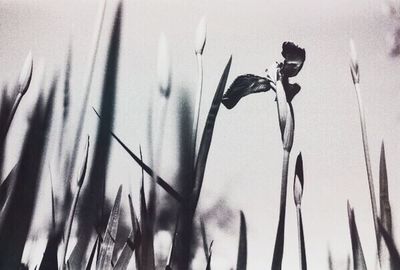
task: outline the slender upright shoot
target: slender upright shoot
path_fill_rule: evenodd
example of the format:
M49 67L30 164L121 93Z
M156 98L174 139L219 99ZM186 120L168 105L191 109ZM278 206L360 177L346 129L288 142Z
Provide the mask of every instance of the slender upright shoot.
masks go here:
M367 171L368 183L369 187L373 218L375 231L378 250L378 256L380 260L380 238L378 222L378 216L374 185L371 164L369 152L368 140L367 135L365 115L362 101L361 96L360 79L359 66L357 56L357 54L353 40L350 40L350 68L358 103L359 112L361 127L363 145L365 161Z

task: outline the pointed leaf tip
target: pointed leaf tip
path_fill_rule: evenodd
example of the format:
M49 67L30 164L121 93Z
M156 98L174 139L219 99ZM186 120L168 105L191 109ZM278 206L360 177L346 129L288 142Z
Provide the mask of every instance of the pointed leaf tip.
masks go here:
M302 156L301 152L300 152L296 160L295 174L293 190L294 194L294 200L296 205L300 205L301 203L303 191L304 183L303 164Z
M158 70L158 80L160 92L164 97L169 97L170 92L171 88L171 73L170 69L171 69L170 59L168 45L166 37L164 33L162 33L159 40L158 51L158 62L157 66Z
M206 44L207 25L205 16L203 16L200 21L197 27L196 33L195 44L195 53L198 54L202 55Z
M31 51L29 51L29 52L22 67L18 80L18 92L22 95L24 95L27 91L29 87L31 81L33 69L33 60Z

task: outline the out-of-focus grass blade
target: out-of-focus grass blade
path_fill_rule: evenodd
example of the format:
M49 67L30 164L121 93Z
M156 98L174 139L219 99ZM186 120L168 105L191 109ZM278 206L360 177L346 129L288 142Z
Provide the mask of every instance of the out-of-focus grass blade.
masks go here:
M110 37L101 97L100 112L102 119L99 124L97 134L93 146L93 157L90 170L88 175L86 187L83 193L81 207L79 212L84 218L80 219L80 224L78 232L80 236L80 243L78 243L82 248L82 250L86 250L93 235L93 225L102 227L107 221L107 211L104 209L106 177L108 168L108 164L111 148L111 137L108 130L112 129L114 120L115 102L117 87L117 81L119 62L120 43L122 19L122 5L120 1L115 13L111 35ZM82 263L86 264L84 252L81 259Z
M43 258L40 264L39 270L58 269L57 249L62 237L62 235L61 231L57 232L53 230L50 234L43 257Z
M193 242L193 220L199 199L203 181L208 155L211 144L216 118L220 107L227 80L229 73L232 60L232 55L228 61L224 69L214 96L206 121L201 140L194 170L190 180L192 181L187 203L181 208L180 223L178 227L178 233L179 237L177 238L175 255L173 259L173 263L177 269L188 269L190 264Z
M191 207L194 214L199 199L204 176L209 150L211 145L214 128L217 115L221 104L222 98L224 92L230 69L232 61L232 56L231 56L225 68L221 77L216 91L207 117L200 144L199 149L198 156L196 162L194 176L194 184L191 199Z
M152 179L156 179L157 183L158 184L169 194L179 202L183 202L183 199L180 194L176 191L164 180L159 176L155 174L153 170L147 165L137 156L123 143L115 133L110 130L110 133L112 136L123 148L133 159L148 175L152 177ZM102 118L97 111L93 108L94 111L101 120L102 120Z
M355 219L354 210L353 210L348 201L347 205L349 224L351 240L352 244L353 258L353 264L354 270L367 270L366 264L361 244Z
M51 87L49 96L47 102L43 104L42 96L40 97L35 107L29 124L29 128L26 135L20 158L15 180L10 189L12 193L4 206L3 210L0 217L0 269L17 269L20 263L24 247L30 227L38 188L41 179L39 179L42 166L42 162L45 158L45 152L48 132L50 128L51 119L54 101L54 93L55 87ZM56 85L56 81L53 81L52 85Z
M71 44L68 49L67 62L66 60L64 79L63 103L63 112L61 126L61 133L60 131L61 136L59 138L59 145L58 147L59 153L61 156L64 152L63 153L64 137L66 136L63 136L65 128L66 127L69 115L70 99L70 85L71 69L72 55L72 51Z
M211 263L212 253L212 249L213 241L211 241L208 252L208 256L207 261L206 270L211 270Z
M382 236L384 240L389 251L390 257L391 265L393 269L400 269L400 255L397 248L395 243L392 237L381 222L382 221L378 220L379 227L381 236Z
M10 187L13 186L12 181L15 181L15 179L17 172L18 164L14 166L14 167L2 183L1 182L0 189L0 214L2 210L2 209L11 193Z
M237 263L236 270L246 270L247 266L247 230L246 221L244 213L240 210L240 234L238 252Z
M203 246L203 250L205 255L206 261L208 257L208 244L206 231L205 224L203 218L200 218L200 227L202 239Z
M330 270L334 270L332 255L330 250L328 250L328 269Z
M120 214L120 208L122 189L122 184L118 190L118 191L109 219L105 233L103 238L104 240L101 245L100 252L99 261L97 264L97 268L103 270L112 269L112 265L111 265L115 242L118 226Z

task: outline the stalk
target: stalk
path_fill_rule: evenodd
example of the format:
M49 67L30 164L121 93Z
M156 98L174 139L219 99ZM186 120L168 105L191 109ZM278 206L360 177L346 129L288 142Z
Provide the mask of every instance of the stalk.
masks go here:
M361 97L360 84L360 77L359 66L357 56L357 52L353 40L350 40L350 69L357 98L362 135L364 154L368 180L372 210L375 231L377 244L379 262L381 263L380 248L380 234L379 230L377 209L373 179L368 143L366 125L365 115L364 111Z
M288 168L289 164L290 150L283 150L283 160L282 173L281 186L280 207L279 216L279 220L275 244L274 252L273 256L272 269L275 270L281 269L281 265L283 253L284 243L284 234L286 206L287 188Z
M369 152L369 149L367 135L365 115L363 105L361 98L360 85L357 81L354 85L358 103L359 113L361 126L363 145L365 161L367 171L368 183L369 187L373 218L376 237L378 249L378 257L380 254L380 249L379 240L380 242L377 210L377 206L376 202L375 191L373 180L371 164Z
M194 165L196 161L197 145L197 137L199 121L200 115L201 105L203 86L203 59L202 54L198 53L196 53L197 64L198 70L198 89L196 97L195 109L194 114L192 131L193 153L193 157Z
M74 197L71 209L68 217L67 226L65 237L65 245L62 258L62 269L66 269L67 265L66 264L66 258L68 246L71 234L72 226L76 210L79 197L82 187L84 178L85 178L87 166L88 157L89 145L89 138L88 136L87 140L85 152L85 156L79 176L77 184L78 188L77 192Z

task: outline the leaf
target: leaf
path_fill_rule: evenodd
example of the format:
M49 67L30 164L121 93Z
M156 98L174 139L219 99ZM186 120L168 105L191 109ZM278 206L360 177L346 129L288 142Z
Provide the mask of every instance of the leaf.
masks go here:
M223 96L222 101L223 105L228 109L232 109L240 100L242 98L248 95L256 93L265 92L271 89L270 83L266 78L258 76L251 74L242 75L237 77L231 85Z
M397 248L395 243L392 237L389 233L385 228L379 219L378 220L378 221L380 233L384 240L389 251L390 257L391 265L393 268L394 269L400 269L400 255Z
M156 179L157 184L158 184L169 194L177 201L182 203L183 199L180 194L173 189L168 183L159 176L155 174L153 170L147 165L138 157L121 141L117 135L110 130L110 133L112 136L123 148L133 159L152 179ZM101 118L97 111L93 108L94 111L100 119L102 119Z
M194 185L191 197L191 202L190 206L192 209L193 215L197 206L202 186L208 155L210 148L216 119L220 106L222 99L223 92L224 92L231 65L232 60L232 56L231 56L225 68L220 80L212 102L206 121L201 140L198 155L196 162L194 176Z
M104 209L106 176L108 169L108 164L111 148L111 138L109 131L113 127L115 108L115 102L117 90L117 81L119 62L122 16L122 5L120 1L117 7L114 18L107 54L105 71L101 95L100 113L102 120L98 126L97 134L94 140L93 149L92 161L85 188L82 197L81 207L79 212L81 217L78 229L78 233L81 237L78 244L82 250L86 250L93 235L93 225L99 227L106 223L107 217L106 213L109 209ZM86 264L85 257L86 253L84 251L80 259L82 264ZM72 159L76 159L73 154Z
M152 229L149 225L148 214L144 190L143 179L143 174L142 177L142 184L140 192L140 224L142 234L141 239L141 244L139 248L139 253L137 253L136 262L137 260L137 270L154 270L155 268L154 252L153 241L153 233Z
M391 207L389 197L388 179L386 162L384 142L382 140L380 158L379 177L380 183L379 181L380 203L380 219L384 227L389 234L392 235L392 220ZM389 257L388 251L384 249L382 251L381 244L382 240L380 236L379 246L380 254L379 258L381 266L384 268L390 268L391 263Z
M240 234L238 252L237 263L236 270L246 270L247 266L247 230L246 221L244 213L240 210Z
M120 185L117 195L115 199L114 205L110 214L106 230L103 237L104 241L101 245L99 259L97 266L98 269L103 270L112 269L112 257L114 249L115 241L117 233L120 214L120 208L122 189L122 185Z
M39 97L29 123L29 127L23 145L15 180L10 188L10 197L6 202L0 215L0 269L17 269L20 263L22 254L29 231L33 215L34 207L36 200L37 192L40 181L40 174L43 160L45 159L46 151L47 136L49 131L54 102L54 93L56 86L56 80L53 80L48 99L44 104L41 96Z
M208 257L208 244L206 230L205 226L204 221L201 217L200 219L200 227L202 239L203 246L203 250L205 255L206 261Z
M86 266L86 270L91 270L92 268L93 263L96 251L97 251L98 247L100 244L100 240L99 235L96 239L96 240L93 246L92 250L90 254L89 259Z
M212 248L213 242L212 240L209 247L208 254L209 254L207 260L206 270L211 270L211 264L212 252Z
M114 270L122 270L127 269L128 266L134 251L139 247L141 240L141 234L139 225L133 206L132 200L130 195L128 195L131 215L132 229L127 240L117 261L115 265Z
M356 223L355 219L354 210L353 210L348 201L347 205L349 224L351 240L352 244L353 258L353 264L354 270L365 270L367 269L365 260L360 240Z

